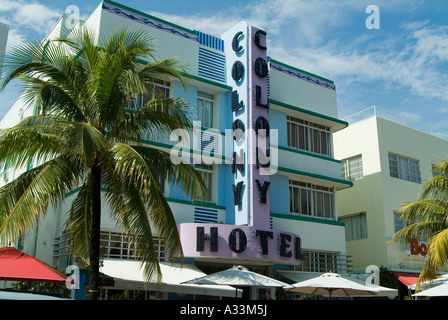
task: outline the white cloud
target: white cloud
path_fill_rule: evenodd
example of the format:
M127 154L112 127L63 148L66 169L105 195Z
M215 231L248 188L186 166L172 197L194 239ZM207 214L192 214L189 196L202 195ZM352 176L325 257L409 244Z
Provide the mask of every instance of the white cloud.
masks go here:
M194 30L202 31L207 33L218 37L227 30L236 24L241 21L241 19L230 17L217 13L213 16L207 16L205 17L197 15L179 16L156 12L148 12L148 14L152 15L178 25Z
M55 10L38 3L34 3L30 4L24 4L19 7L14 13L13 18L14 22L20 25L28 27L33 28L37 31L42 32L48 32L51 27L56 21L61 14L60 10Z
M425 4L421 0L409 1L402 0L392 1L378 1L378 6L382 15L388 14L389 20L394 13L408 18L403 23L395 22L400 28L392 33L391 29L368 32L364 23L369 14L364 13L369 1L350 0L332 1L268 0L257 2L247 2L237 8L231 8L218 12L213 16L177 16L154 13L155 15L189 28L206 32L218 36L240 21L245 20L251 24L265 28L268 32L269 55L278 60L334 80L338 88L342 82L345 89L350 85L356 86L357 81L374 86L380 85L382 89L392 91L396 88L407 89L409 93L429 99L434 98L448 101L448 93L446 89L448 77L442 70L447 70L448 52L448 26L432 25L430 21L412 21L409 17ZM388 20L382 19L383 26Z
M448 102L448 93L446 89L448 78L444 70L447 70L448 52L448 27L437 26L433 27L428 26L412 32L409 38L402 43L401 35L396 35L395 39L389 39L403 45L402 49L381 48L381 46L375 51L356 49L351 45L336 41L320 46L305 48L301 47L289 48L277 47L272 49L273 56L295 66L299 66L311 72L333 79L348 81L352 83L359 81L365 83L380 82L385 85L391 84L395 87L408 87L411 93L423 97L442 99Z
M387 1L379 0L375 3L367 0L330 0L314 1L292 0L265 0L241 2L238 7L230 6L211 15L196 14L187 16L179 16L153 12L149 13L161 18L188 28L206 32L215 36L219 36L241 20L266 29L268 33L269 55L278 60L334 80L337 88L344 88L344 92L338 91L338 98L347 102L347 97L355 95L358 101L363 101L366 88L375 92L387 91L392 92L397 88L408 90L408 98L414 95L427 99L433 98L448 102L448 77L446 73L448 57L448 25L434 25L430 20L414 21L410 18L393 22L400 27L395 34L388 28L386 18L398 13L404 15L414 13L425 6L422 0L409 1L405 0ZM25 37L20 28L30 28L46 33L61 13L38 2L26 3L21 0L0 0L0 17L10 21L13 26L10 33L10 39L23 40ZM381 11L381 30L367 32L364 23L368 15L365 11L368 4L377 4ZM361 88L356 85L360 83L369 85Z
M20 2L16 1L4 0L0 0L0 12L5 11L7 11L14 10L20 7Z
M44 5L38 2L28 3L30 2L19 0L0 0L0 20L10 25L8 40L8 46L18 41L26 41L41 38L49 31L51 27L56 21L62 12ZM30 39L30 33L33 39Z

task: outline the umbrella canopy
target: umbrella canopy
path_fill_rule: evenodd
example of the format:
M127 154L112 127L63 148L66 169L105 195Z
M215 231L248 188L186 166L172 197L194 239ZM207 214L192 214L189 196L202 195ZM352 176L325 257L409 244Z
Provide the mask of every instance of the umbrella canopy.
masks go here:
M448 296L448 281L445 282L427 290L422 291L413 295L415 297L423 296L432 297Z
M369 288L373 288L378 291L375 296L387 297L392 298L398 296L398 290L386 287L373 284L366 281L368 276L371 274L363 273L359 273L361 274L341 275L342 277L355 282L359 284L368 286ZM315 273L308 272L304 272L289 270L278 270L277 273L293 281L293 283L301 282L316 277ZM357 295L351 295L354 297Z
M339 297L344 296L354 296L375 295L379 291L372 287L365 286L342 277L338 274L334 273L325 273L317 277L304 281L293 284L284 288L286 291L312 295L329 295L331 298L337 296Z
M0 248L0 280L9 281L25 281L48 282L65 282L67 277L65 274L45 263L17 249L10 247Z
M425 290L439 285L447 281L448 279L448 274L444 274L442 275L437 277L437 278L425 281L424 281L420 284L420 288L421 290ZM408 289L413 290L415 290L418 284L408 285Z
M244 267L240 265L237 265L225 270L215 273L183 282L183 284L202 284L227 285L235 287L245 287L249 286L254 287L282 287L287 286L287 284L272 278L253 272Z
M234 288L229 286L182 284L181 283L188 280L207 275L191 264L176 265L165 262L158 262L161 269L162 278L160 283L154 279L148 280L144 274L141 262L132 260L110 259L104 259L100 271L105 275L113 278L115 287L133 289L141 289L153 291L158 291L204 295L232 297L234 294Z

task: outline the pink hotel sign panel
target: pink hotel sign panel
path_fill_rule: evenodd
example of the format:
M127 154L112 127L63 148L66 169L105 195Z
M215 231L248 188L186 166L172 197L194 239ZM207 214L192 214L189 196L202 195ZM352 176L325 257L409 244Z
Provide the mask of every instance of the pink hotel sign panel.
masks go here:
M185 257L264 259L280 263L299 263L301 254L301 241L298 235L271 229L270 224L269 133L268 72L266 37L265 31L241 22L223 35L226 57L228 84L234 88L232 94L232 108L233 118L232 129L243 130L242 138L235 133L233 156L233 186L225 186L231 193L233 189L235 225L217 224L184 223L179 225L179 230ZM229 208L227 214L233 210Z

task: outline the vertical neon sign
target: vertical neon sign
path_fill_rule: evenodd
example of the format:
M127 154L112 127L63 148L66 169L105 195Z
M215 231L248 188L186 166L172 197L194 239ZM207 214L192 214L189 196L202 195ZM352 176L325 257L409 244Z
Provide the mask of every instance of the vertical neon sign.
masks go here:
M269 132L267 82L268 73L266 37L266 32L242 22L230 30L224 35L226 48L228 83L233 87L232 98L232 133L233 137L232 166L233 181L232 187L235 210L235 225L251 225L264 228L269 228L270 207L269 192L270 181L269 180L270 167Z

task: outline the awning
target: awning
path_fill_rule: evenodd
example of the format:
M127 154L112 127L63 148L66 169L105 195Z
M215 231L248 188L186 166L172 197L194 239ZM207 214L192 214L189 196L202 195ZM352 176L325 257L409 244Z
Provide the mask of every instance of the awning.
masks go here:
M419 274L408 273L404 273L392 272L395 277L401 282L408 287L414 285L418 282Z
M160 262L162 277L161 285L157 283L156 280L149 282L145 281L145 277L139 261L108 259L104 259L100 272L114 279L115 287L140 290L149 290L189 294L202 295L218 296L235 297L235 289L229 286L207 285L192 285L180 284L183 282L207 275L191 264L176 265ZM241 296L243 290L238 290L238 296Z
M12 247L4 247L0 249L0 281L20 281L53 282L64 283L68 277L65 274L44 262L17 249Z
M285 277L295 282L302 282L313 278L320 273L305 272L286 270L277 270L276 273ZM390 297L396 297L398 294L398 290L395 289L371 284L371 286L377 291L376 296ZM359 277L347 275L342 275L341 273L341 277L345 278L363 285L366 285L365 280ZM366 273L366 277L368 276ZM357 296L352 296L355 297Z

